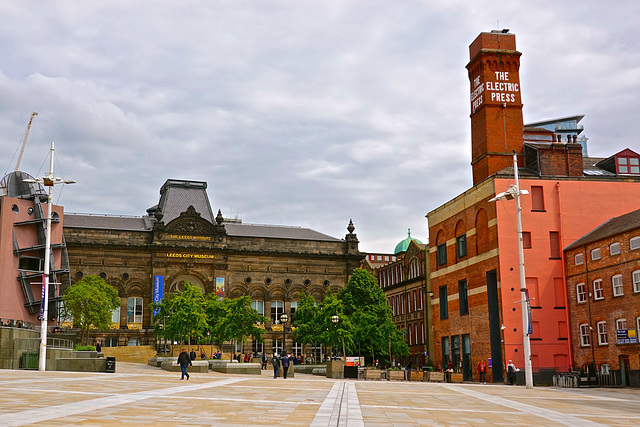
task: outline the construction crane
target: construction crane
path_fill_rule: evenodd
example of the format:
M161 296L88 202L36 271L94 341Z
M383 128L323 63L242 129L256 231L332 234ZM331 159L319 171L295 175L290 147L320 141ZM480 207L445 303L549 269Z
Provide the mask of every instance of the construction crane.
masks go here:
M25 132L21 143L20 152L17 159L14 171L18 171L21 162L25 149L28 137L30 130L34 117L38 115L38 113L36 112L32 112Z

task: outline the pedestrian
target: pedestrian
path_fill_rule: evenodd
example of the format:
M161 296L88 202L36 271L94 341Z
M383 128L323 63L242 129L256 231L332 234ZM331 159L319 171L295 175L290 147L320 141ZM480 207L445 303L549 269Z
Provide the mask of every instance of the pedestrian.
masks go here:
M480 379L481 384L486 384L486 365L484 361L482 360L481 360L478 365L478 371Z
M275 352L271 360L271 363L273 367L274 371L274 379L277 379L278 371L280 366L280 362L279 355L276 353Z
M101 346L100 341L96 341L96 343L95 347L97 352L100 353L101 351Z
M515 377L517 368L515 366L512 361L513 360L509 360L509 362L507 366L507 376L509 385L514 385L515 383Z
M265 352L263 352L261 360L262 360L262 370L266 370L267 368L268 357L267 356Z
M287 375L289 367L290 361L290 359L287 353L285 353L282 358L283 375L283 379L287 379Z
M197 356L195 351L193 350L191 350L191 352L189 354L191 361L196 360L196 358Z
M189 379L189 375L187 372L187 368L192 365L191 359L190 358L185 349L184 348L180 350L182 351L178 357L178 361L177 362L179 366L180 364L181 370L182 375L180 380L184 380L185 375L188 381Z

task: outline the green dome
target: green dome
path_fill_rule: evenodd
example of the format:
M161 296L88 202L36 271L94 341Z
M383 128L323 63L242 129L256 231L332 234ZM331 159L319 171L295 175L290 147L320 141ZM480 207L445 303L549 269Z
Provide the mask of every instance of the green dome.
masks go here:
M419 240L411 237L410 230L409 228L408 230L408 237L397 244L394 250L394 254L398 254L399 253L404 252L408 249L409 245L412 240L419 244L423 243Z

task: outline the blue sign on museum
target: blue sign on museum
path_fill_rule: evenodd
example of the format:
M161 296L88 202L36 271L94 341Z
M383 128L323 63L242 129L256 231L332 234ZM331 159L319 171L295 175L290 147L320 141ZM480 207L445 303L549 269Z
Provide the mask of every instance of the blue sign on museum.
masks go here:
M637 335L637 331L634 329L619 329L615 332L617 332L617 344L635 344L638 342Z

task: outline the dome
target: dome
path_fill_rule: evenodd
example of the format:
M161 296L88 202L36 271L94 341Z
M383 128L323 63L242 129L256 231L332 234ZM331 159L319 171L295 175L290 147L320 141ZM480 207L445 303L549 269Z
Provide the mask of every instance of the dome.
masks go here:
M398 254L399 253L404 252L408 249L409 245L412 240L419 244L423 243L419 240L411 237L410 230L409 228L408 230L408 234L407 238L406 238L397 244L394 250L394 254Z
M27 173L19 171L15 171L4 176L1 181L2 192L0 195L5 195L9 197L20 198L29 198L37 195L46 197L47 194L42 184L35 182L26 182L25 180L34 181L33 177Z

